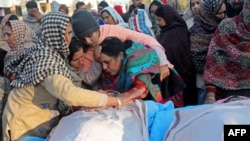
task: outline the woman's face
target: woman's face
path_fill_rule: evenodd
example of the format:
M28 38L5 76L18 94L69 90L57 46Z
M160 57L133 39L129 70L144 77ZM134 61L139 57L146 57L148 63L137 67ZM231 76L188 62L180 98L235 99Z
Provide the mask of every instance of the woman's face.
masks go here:
M68 46L69 46L70 43L72 38L72 24L70 23L69 22L66 28L65 36L65 40Z
M122 58L124 58L119 56L121 56L120 54L117 58L111 57L103 53L101 53L98 59L98 62L102 64L102 67L105 73L107 73L112 76L116 76L119 72L121 67L122 62Z
M197 15L198 11L199 8L203 0L191 0L190 5L192 11L194 15Z
M142 4L143 0L132 0L133 5L136 7L138 7Z
M166 21L161 17L156 16L157 24L161 27L167 26L166 25Z
M81 38L80 38L84 43L90 47L97 47L98 46L98 42L100 35L100 30L96 31L88 35Z
M68 14L66 10L62 8L60 8L59 11L67 15Z
M150 12L153 17L154 13L158 7L157 5L152 5L150 8Z
M101 15L102 18L106 24L111 24L116 25L117 24L114 20L112 16L106 11L103 11Z
M229 0L230 4L234 9L238 9L244 4L244 0Z
M82 48L80 49L76 52L74 54L71 61L69 62L70 66L77 70L81 70L83 65L83 61L84 53Z
M16 44L16 40L12 31L11 27L9 25L5 25L3 29L4 34L4 38L7 42L10 47L11 48L15 46Z
M223 3L216 15L216 16L219 20L223 20L226 16L226 7L225 3Z

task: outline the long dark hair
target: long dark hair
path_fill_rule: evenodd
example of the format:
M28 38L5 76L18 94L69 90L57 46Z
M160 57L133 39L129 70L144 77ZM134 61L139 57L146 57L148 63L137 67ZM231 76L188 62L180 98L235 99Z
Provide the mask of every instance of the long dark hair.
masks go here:
M131 47L132 43L132 41L131 40L127 40L124 42L123 42L119 39L116 37L109 37L105 38L103 42L99 45L102 47L101 52L102 53L106 54L107 55L112 57L117 58L120 52L125 52L126 49L130 47Z

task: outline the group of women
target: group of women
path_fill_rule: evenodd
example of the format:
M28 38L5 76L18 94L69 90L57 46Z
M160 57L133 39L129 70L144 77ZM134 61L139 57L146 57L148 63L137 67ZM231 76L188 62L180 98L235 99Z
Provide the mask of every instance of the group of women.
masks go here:
M2 119L3 140L65 140L69 139L76 140L99 140L106 136L107 140L114 136L117 140L174 140L175 130L186 129L190 131L195 126L183 126L195 124L185 124L195 117L199 121L203 121L198 117L185 115L189 113L195 113L199 111L204 115L208 115L210 109L216 109L215 106L189 107L175 110L172 102L165 102L166 98L163 94L163 87L171 85L171 74L177 70L181 77L176 73L177 77L185 83L187 88L179 83L172 87L175 94L183 91L184 96L193 97L187 94L195 94L195 73L191 58L191 52L189 46L184 43L189 43L187 26L182 18L171 6L165 5L156 9L154 13L157 17L157 21L163 34L159 35L159 43L151 36L116 25L107 25L99 26L89 11L81 10L76 11L71 18L60 12L51 12L42 17L41 32L37 36L21 21L7 21L3 28L4 35L11 49L7 54L4 68L5 76L11 80L12 89L8 96L7 102L4 108ZM235 33L243 32L241 27L245 27L244 31L248 31L249 21L249 0L245 0L245 4L242 13L237 17L223 21L216 31L211 43L212 47L208 51L209 60L205 65L205 80L214 85L227 89L233 85L234 90L248 90L248 67L246 63L248 42L247 34L237 34L237 37L243 40L235 40ZM218 65L217 62L223 62L217 54L222 54L225 64L234 62L236 68L226 73L235 73L237 69L242 72L240 77L230 75L222 77L222 70L228 70L227 65ZM231 105L246 105L245 107L237 106L244 114L249 106L249 100L242 102L235 103ZM247 115L237 122L248 123ZM228 108L235 110L230 104L220 109ZM236 48L229 45L228 49L222 50L229 44L235 44ZM173 34L180 34L181 38L172 37ZM233 83L236 78L241 79L240 83ZM179 113L188 120L179 119ZM196 139L186 136L186 140L194 140ZM69 125L76 129L66 130ZM212 70L220 70L215 75ZM225 111L216 114L226 115ZM72 30L76 36L72 38ZM226 59L230 55L235 58ZM237 58L244 61L237 62ZM217 133L215 139L220 138ZM230 124L229 120L223 122ZM106 130L113 127L110 132ZM63 133L64 137L58 136ZM94 136L96 132L101 133ZM237 118L232 115L232 119ZM166 49L167 59L165 54Z

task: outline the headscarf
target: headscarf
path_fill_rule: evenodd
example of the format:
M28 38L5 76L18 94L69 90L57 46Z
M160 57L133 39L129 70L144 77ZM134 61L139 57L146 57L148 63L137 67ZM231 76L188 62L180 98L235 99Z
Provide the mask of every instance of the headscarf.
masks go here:
M0 24L0 47L5 50L8 51L10 50L10 48L7 42L5 41L3 33L3 28L5 24L10 18L10 17L14 17L13 18L12 20L16 18L14 18L15 16L16 15L8 14L2 19L2 20ZM18 17L17 18L18 20Z
M205 23L201 26L204 26L205 29L213 30L214 32L214 30L217 26L219 23L218 18L216 16L217 12L219 11L221 7L224 2L224 0L203 0L203 2L202 2L200 7L198 11L198 16L201 21L201 22ZM197 20L196 17L195 20Z
M189 29L190 35L191 47L192 57L196 70L199 73L203 73L209 44L213 35L214 32L219 24L215 16L218 11L223 3L225 1L223 0L204 0L200 7L198 12L198 16L194 18L194 25Z
M8 20L9 20L10 16L12 16L12 14L8 14L5 16L4 17L1 22L1 25L0 25L2 29Z
M182 92L183 90L184 95L186 94L188 95L190 99L194 97L195 91L194 85L195 75L194 67L191 58L190 46L188 29L186 24L184 20L177 12L174 8L168 5L163 5L155 11L155 15L162 18L166 21L167 26L161 26L161 32L160 36L158 40L160 44L164 47L166 51L165 52L167 57L170 62L174 65L175 69L184 81L187 87L184 89L183 84L182 86L183 81L177 77L176 78L177 73L174 73L170 72L170 76L168 79L164 79L162 82L162 86L166 86L162 88L162 93L166 98L175 94L178 92ZM177 85L173 85L174 82Z
M234 16L236 17L226 19L221 22L210 43L205 68L204 75L204 79L207 84L211 84L216 86L222 89L229 90L235 90L250 89L250 33L249 35L250 29L250 0L245 0L242 11L239 16Z
M16 39L16 43L15 46L11 47L10 51L7 54L4 60L5 67L11 60L12 60L18 57L21 53L32 45L35 40L36 36L33 30L26 25L23 21L17 20L12 20L8 22L10 22L12 31L15 39Z
M158 102L162 100L162 97L160 91L160 87L158 83L153 83L152 78L153 76L158 74L159 76L159 60L156 54L156 52L149 48L137 42L133 42L131 46L125 50L124 55L123 61L120 70L119 75L115 78L110 81L105 80L105 84L103 85L108 85L103 88L114 90L121 92L125 92L131 89L133 86L135 82L136 78L145 83L153 98Z
M149 14L151 15L152 14L150 10L153 5L155 5L159 7L163 4L161 1L157 0L154 0L150 3L149 8Z
M150 3L149 8L149 17L151 21L152 25L152 29L156 37L156 39L158 39L160 34L160 28L157 23L156 17L153 15L152 16L151 10L150 10L153 5L155 5L159 7L163 4L161 1L157 0L154 0Z
M10 62L10 64L5 68L8 72L17 74L17 78L12 81L11 85L15 87L25 87L38 84L39 83L49 76L55 74L60 74L66 77L70 78L70 75L67 64L65 60L69 54L69 49L67 44L65 40L66 28L70 21L70 17L60 12L51 12L47 14L42 18L41 33L37 40L35 44L29 48L16 59Z
M139 79L146 83L149 88L148 88L153 95L154 98L156 93L152 91L157 89L152 86L151 77L149 81L148 78L143 74L155 74L159 73L159 60L155 52L152 50L146 47L146 49L142 44L135 42L134 42L130 48L126 49L122 67L119 75L119 79L117 84L116 86L116 90L126 91L126 90L130 89L135 77L139 77Z
M116 23L116 24L126 28L128 28L128 24L125 22L124 21L120 14L113 8L108 6L108 7L103 8L100 12L100 14L105 11L107 11Z
M184 20L183 19L177 12L174 8L169 5L163 5L159 7L158 8L155 12L155 15L159 17L161 17L166 21L167 25L163 27L159 27L163 30L168 30L172 28L178 27L182 27L187 28L187 26Z

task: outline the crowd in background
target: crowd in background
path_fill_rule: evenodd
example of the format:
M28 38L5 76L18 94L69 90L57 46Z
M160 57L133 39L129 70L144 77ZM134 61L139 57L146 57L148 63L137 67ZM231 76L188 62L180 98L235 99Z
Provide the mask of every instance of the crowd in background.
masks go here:
M2 132L3 140L20 140L29 135L46 138L51 129L56 126L61 117L68 115L80 109L91 110L106 107L120 107L129 104L135 99L150 100L160 103L173 102L175 108L193 105L212 104L219 100L229 101L250 98L250 59L249 48L250 42L249 38L250 22L249 16L250 12L249 0L220 0L188 0L188 7L184 12L180 12L180 4L178 0L169 0L165 3L158 0L153 0L148 6L141 0L132 0L132 4L126 10L120 5L112 6L102 0L98 5L98 9L89 9L84 2L77 2L71 17L67 5L57 3L53 3L57 10L43 14L39 9L36 1L31 0L26 3L27 13L22 19L12 13L0 17L0 47L1 101L0 110L2 118Z

